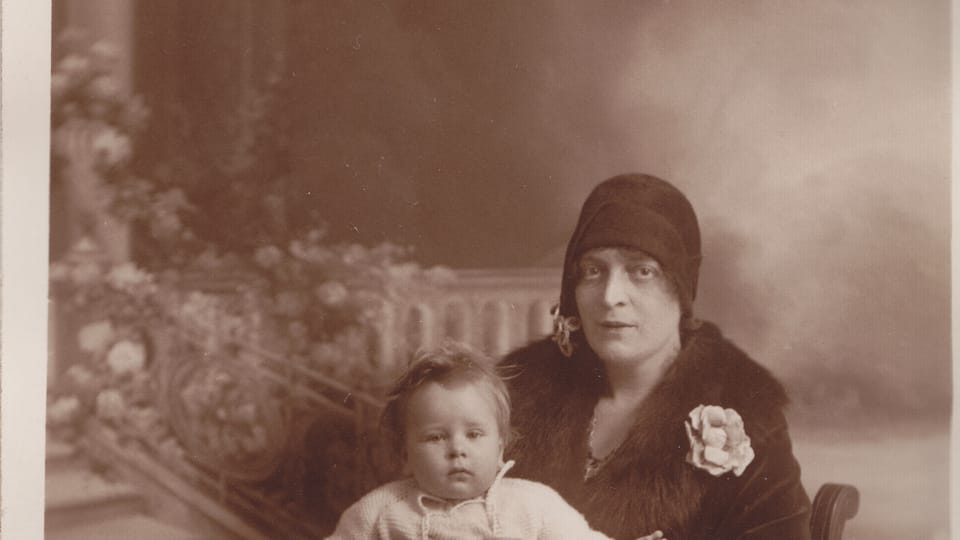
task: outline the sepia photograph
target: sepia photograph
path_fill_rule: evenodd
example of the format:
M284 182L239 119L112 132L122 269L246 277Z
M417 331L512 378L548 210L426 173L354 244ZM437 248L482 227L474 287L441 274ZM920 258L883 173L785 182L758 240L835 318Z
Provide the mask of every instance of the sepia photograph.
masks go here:
M513 1L335 0L52 0L49 15L49 87L35 89L49 104L49 177L31 181L48 189L45 357L30 362L45 365L42 528L49 540L350 539L373 538L739 540L950 540L960 533L951 529L951 426L954 403L951 308L952 8L950 0ZM5 484L2 505L17 492Z

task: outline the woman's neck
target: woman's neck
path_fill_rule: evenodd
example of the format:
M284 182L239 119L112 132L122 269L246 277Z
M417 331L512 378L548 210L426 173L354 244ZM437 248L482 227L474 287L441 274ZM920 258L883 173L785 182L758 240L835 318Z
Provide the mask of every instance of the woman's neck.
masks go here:
M628 363L604 362L610 393L607 397L613 401L627 407L638 405L649 393L660 380L665 372L677 356L680 349L680 340L678 335L676 341L672 340L654 354L646 359Z
M615 362L603 361L606 371L609 388L609 393L600 397L595 407L588 442L590 453L595 459L605 459L624 441L636 419L638 409L676 357L680 349L679 334L675 340L670 340L654 354L644 359L640 359L630 362Z

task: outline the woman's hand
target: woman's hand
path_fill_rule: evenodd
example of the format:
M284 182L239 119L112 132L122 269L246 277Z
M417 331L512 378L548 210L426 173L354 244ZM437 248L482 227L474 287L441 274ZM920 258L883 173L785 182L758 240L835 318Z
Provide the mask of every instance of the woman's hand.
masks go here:
M650 534L639 538L636 540L667 540L662 532L658 530Z

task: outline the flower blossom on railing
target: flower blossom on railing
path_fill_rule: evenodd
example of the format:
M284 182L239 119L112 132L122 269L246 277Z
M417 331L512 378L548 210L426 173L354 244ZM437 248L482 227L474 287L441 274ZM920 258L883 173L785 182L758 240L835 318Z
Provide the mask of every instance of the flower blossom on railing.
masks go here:
M117 342L112 346L107 354L106 363L114 374L121 375L128 373L137 373L144 369L146 361L146 352L145 345L141 342L131 341L126 339Z
M99 354L106 351L108 346L113 340L115 335L112 323L107 320L101 320L96 322L90 323L81 328L78 334L78 345L82 351L92 354Z
M113 267L108 271L105 277L106 282L113 288L128 294L136 296L144 296L152 294L157 291L154 276L143 270L138 268L132 263L126 262Z
M51 426L56 427L67 425L73 422L80 409L80 402L78 397L70 395L61 397L52 402L47 408L48 422Z
M246 341L256 343L260 340L263 316L260 311L257 299L247 297L229 298L199 291L190 291L176 308L176 315L178 323L201 337L207 348L213 351L220 350L226 341Z
M51 427L77 427L90 416L196 459L232 477L249 479L267 474L281 461L291 390L279 379L264 379L258 374L270 357L331 378L358 391L380 388L396 374L377 364L377 332L385 331L380 318L386 303L399 298L416 282L438 282L450 273L440 269L425 271L413 264L397 262L404 250L391 246L326 245L322 229L291 241L285 248L264 245L246 262L240 257L207 254L197 269L169 269L153 273L130 262L112 265L98 259L90 248L81 249L82 256L70 256L51 266L52 287L60 305L84 319L75 336L78 353L51 393ZM218 275L231 276L227 284L216 281ZM157 345L158 332L170 346ZM278 366L278 374L291 373Z
M80 428L88 417L94 416L113 423L124 423L131 412L154 407L151 376L147 373L150 366L148 329L163 322L162 299L172 293L159 285L152 274L130 263L112 265L96 258L92 252L83 256L69 257L52 265L50 274L52 291L60 307L81 323L75 334L76 357L66 359L68 367L57 379L50 392L50 426L72 432Z

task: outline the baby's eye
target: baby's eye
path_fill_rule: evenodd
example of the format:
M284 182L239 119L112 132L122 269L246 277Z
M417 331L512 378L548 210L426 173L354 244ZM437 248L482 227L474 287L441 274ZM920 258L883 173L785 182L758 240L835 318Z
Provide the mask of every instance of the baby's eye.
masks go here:
M444 440L444 436L443 435L438 433L433 433L435 434L429 434L424 437L424 441L427 442L440 442Z
M482 430L471 430L467 433L467 437L470 439L476 439L482 437L484 434Z

